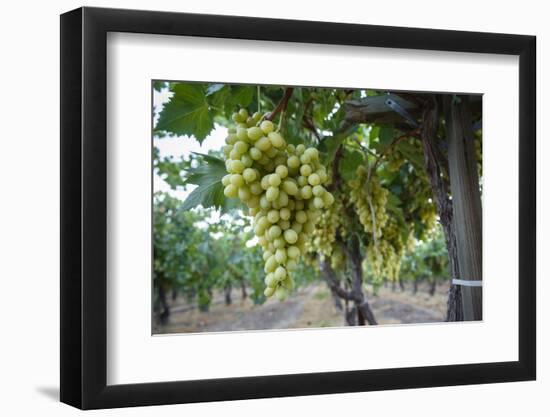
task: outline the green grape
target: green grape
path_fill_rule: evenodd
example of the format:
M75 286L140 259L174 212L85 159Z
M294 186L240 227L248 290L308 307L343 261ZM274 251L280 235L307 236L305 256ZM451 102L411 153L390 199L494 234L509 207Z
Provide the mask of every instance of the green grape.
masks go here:
M256 178L256 171L253 169L249 167L250 168L246 168L243 172L242 177L247 183L249 183L253 182Z
M294 156L290 156L287 160L287 166L292 169L296 169L300 167L300 159L296 156L292 155Z
M238 127L237 130L236 136L238 140L245 142L248 141L248 136L247 129L242 127Z
M287 295L288 294L286 289L282 286L280 286L275 290L275 294L276 298L280 301L284 301L286 299Z
M289 208L288 208L285 207L280 210L279 215L282 220L289 220L291 215L291 212Z
M314 185L312 191L313 195L317 197L322 197L325 192L325 190L323 186L319 185Z
M271 187L277 187L280 185L281 181L281 177L276 173L273 174L272 174L268 177L268 181Z
M312 169L310 165L308 164L303 164L305 165L301 165L300 170L301 175L305 177L309 176L312 173Z
M284 139L283 138L279 133L275 132L268 133L268 137L271 143L274 148L281 148L286 144Z
M298 188L294 182L290 180L285 180L283 183L282 187L283 189L288 195L293 196L297 194L298 190Z
M277 261L279 264L283 264L286 262L287 258L287 253L285 249L284 248L280 248L276 250L275 257Z
M278 176L282 179L286 178L288 175L288 169L287 167L283 165L278 165L275 171Z
M225 196L230 198L234 198L238 196L238 189L235 185L231 184L228 184L224 189L224 194Z
M241 121L245 121L246 120L248 116L248 112L245 108L241 108L238 113L241 119Z
M283 266L279 266L275 269L274 273L274 277L279 281L281 281L286 278L287 274L286 270Z
M259 182L256 181L251 184L250 185L250 189L252 194L256 195L260 195L262 192L263 191L261 186ZM244 173L243 171L243 175L244 177Z
M266 134L266 135L270 133L274 130L274 126L272 122L268 120L264 120L260 125L260 127L264 134Z
M274 239L280 236L282 232L280 227L278 225L274 225L269 228L269 236L273 239Z
M254 142L261 138L263 135L262 129L261 129L258 127L255 126L253 127L248 128L247 133L248 136L252 142Z
M308 181L311 186L317 186L321 183L319 175L315 173L313 173L308 177Z
M255 147L253 147L249 149L249 154L251 158L255 161L257 161L261 159L263 155L261 151L257 148Z
M230 178L231 184L232 184L237 187L240 187L244 185L244 183L243 176L239 174L235 174L231 175L231 180Z
M267 219L268 219L270 223L276 223L278 222L280 217L279 212L278 210L271 210L268 212Z
M237 173L239 174L243 172L245 168L244 164L239 160L233 160L231 164L231 170L233 173Z
M313 195L311 186L307 185L304 185L300 190L300 195L302 199L310 199L312 196Z
M263 152L267 152L271 147L271 143L268 138L264 137L260 137L262 138L258 139L254 146L259 150Z
M275 187L271 186L266 190L266 196L267 200L271 202L277 199L279 195L279 189Z
M298 238L298 235L295 230L291 229L289 229L284 232L284 238L289 244L293 244L297 242Z

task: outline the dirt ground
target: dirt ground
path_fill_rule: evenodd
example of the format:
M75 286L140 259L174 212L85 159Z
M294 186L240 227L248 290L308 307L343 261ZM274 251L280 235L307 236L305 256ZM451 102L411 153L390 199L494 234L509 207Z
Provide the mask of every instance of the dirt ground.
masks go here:
M271 299L262 305L254 305L250 299L241 300L239 291L233 291L233 303L228 306L224 304L222 294L217 294L208 312L201 312L193 305L188 305L181 296L170 306L172 310L168 324L154 327L154 333L222 332L228 331L301 328L338 327L345 325L342 311L337 310L328 289L324 283L317 283L301 288L283 302ZM417 294L412 294L412 286L407 286L403 292L399 287L393 291L390 286L380 288L376 296L366 294L378 324L420 323L437 322L445 321L448 284L438 285L434 297L428 294L428 285L419 285Z

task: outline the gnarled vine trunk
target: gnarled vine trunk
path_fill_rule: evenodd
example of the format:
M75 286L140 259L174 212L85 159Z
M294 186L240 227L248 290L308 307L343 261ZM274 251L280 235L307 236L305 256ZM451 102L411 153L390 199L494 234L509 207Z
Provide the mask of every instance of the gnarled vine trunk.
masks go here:
M345 300L345 317L347 325L363 325L367 324L376 326L377 322L368 302L365 298L362 289L362 269L359 242L356 236L351 236L349 246L341 242L339 242L343 249L349 257L351 262L351 288L347 290L341 287L334 271L328 262L319 258L320 270L331 291L339 297ZM349 301L353 302L353 306L349 308Z

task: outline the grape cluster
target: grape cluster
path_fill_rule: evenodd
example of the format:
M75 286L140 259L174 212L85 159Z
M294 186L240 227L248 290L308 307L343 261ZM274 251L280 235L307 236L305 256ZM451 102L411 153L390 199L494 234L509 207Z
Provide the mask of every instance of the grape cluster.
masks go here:
M397 172L406 161L405 157L399 149L395 149L395 150L389 153L386 158L386 165L389 171L392 172Z
M362 268L367 269L369 268L375 279L379 280L383 277L393 281L398 279L402 259L405 252L405 245L397 221L391 217L382 231L383 239L379 239L376 243L372 242L368 245L366 250L367 256Z
M342 202L337 198L330 208L324 211L321 215L318 222L318 226L311 236L311 240L308 243L308 250L319 254L323 259L332 255L334 244L336 237L337 231L343 232L342 227L342 217L343 207Z
M248 206L250 216L254 216L253 227L259 243L264 250L263 255L266 287L264 293L266 297L275 295L281 302L294 287L294 280L291 274L296 268L299 257L305 253L305 245L314 231L322 209L330 207L334 201L333 195L323 187L330 180L326 170L319 160L319 154L316 148L307 148L302 144L295 146L287 143L271 121L263 119L259 112L250 117L246 109L241 109L231 117L236 124L235 128L230 129L223 152L226 158L226 169L228 173L222 180L225 197L238 198Z
M355 179L348 183L351 189L350 196L350 200L355 206L361 223L366 232L374 235L378 238L382 236L382 230L389 218L386 209L388 190L382 187L376 176L372 176L367 183L367 169L362 165L357 168Z
M437 223L437 211L435 206L432 202L431 204L426 204L421 207L419 215L422 222L424 224L425 230L421 237L424 239L429 238L435 230Z

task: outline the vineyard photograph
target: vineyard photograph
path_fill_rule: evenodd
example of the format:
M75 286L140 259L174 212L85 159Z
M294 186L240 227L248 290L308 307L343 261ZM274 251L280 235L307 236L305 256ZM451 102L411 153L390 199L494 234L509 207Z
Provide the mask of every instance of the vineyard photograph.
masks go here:
M152 290L152 334L272 330L483 321L482 296L482 94L395 91L370 88L259 85L155 80L152 84L152 246L153 253Z

